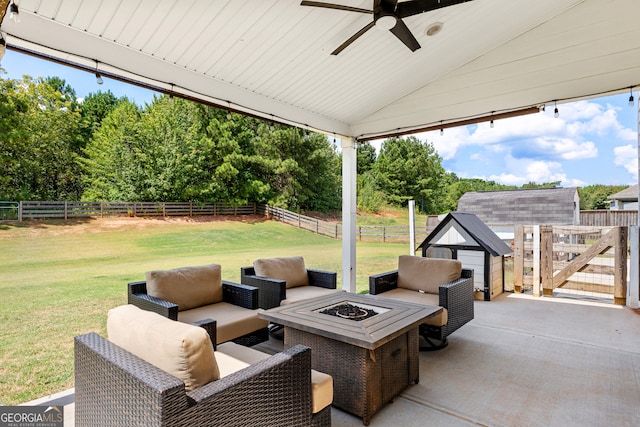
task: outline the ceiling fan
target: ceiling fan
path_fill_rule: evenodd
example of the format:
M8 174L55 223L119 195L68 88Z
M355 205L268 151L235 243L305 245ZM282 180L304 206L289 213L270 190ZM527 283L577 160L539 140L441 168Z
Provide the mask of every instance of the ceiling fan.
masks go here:
M373 10L359 8L336 4L313 1L302 1L301 5L369 14L373 14L373 21L368 24L352 36L330 54L337 55L352 43L374 26L383 30L389 30L413 52L421 47L416 39L401 18L404 18L441 8L469 1L472 0L413 0L409 1L387 0L373 0Z

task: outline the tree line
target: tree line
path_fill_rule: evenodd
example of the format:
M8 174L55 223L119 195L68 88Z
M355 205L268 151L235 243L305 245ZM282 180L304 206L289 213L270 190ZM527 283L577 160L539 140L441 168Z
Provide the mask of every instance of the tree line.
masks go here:
M71 86L58 77L37 78L26 76L21 79L0 79L0 200L39 200L223 202L238 205L251 202L266 203L293 210L328 212L341 208L341 155L335 141L324 135L277 124L168 96L156 96L150 104L141 107L125 97L117 98L110 91L92 93L80 100ZM441 158L431 144L411 136L404 138L390 138L383 142L379 152L368 142L359 143L357 149L358 209L375 212L388 205L403 206L412 198L422 213L433 214L445 213L456 209L458 200L465 192L518 188L480 179L461 178L444 170ZM605 208L607 196L625 187L589 186L581 189L581 209ZM521 188L558 187L559 183L529 183Z

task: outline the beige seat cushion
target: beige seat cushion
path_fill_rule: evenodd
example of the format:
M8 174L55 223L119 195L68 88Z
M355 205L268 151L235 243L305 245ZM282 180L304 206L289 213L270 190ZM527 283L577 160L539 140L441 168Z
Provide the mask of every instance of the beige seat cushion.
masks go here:
M232 342L228 342L220 345L215 353L220 367L221 378L229 374L255 363L270 357L270 355L257 350L239 345ZM317 413L333 402L333 380L331 376L327 374L313 370L311 370L312 394L312 412Z
M251 310L232 304L224 302L217 303L204 306L184 311L178 312L178 319L180 322L193 323L207 318L216 320L216 344L234 339L253 332L268 326L268 321L257 317L258 310Z
M132 305L124 305L108 311L107 326L108 339L115 344L153 365L184 381L186 390L192 390L218 379L220 375L216 361L212 344L208 334L203 328L171 320L156 313L140 309Z
M287 257L281 258L258 259L253 262L255 273L258 276L282 280L286 280L286 287L289 288L308 285L308 274L302 257Z
M300 301L327 295L338 292L345 292L341 289L332 289L324 288L316 286L303 286L301 287L287 289L286 294L286 300L281 301L281 305L285 305Z
M421 290L428 293L438 294L440 285L459 279L461 276L462 265L460 261L456 260L426 258L415 256L403 255L399 256L398 267L398 287L413 290Z
M221 266L217 264L209 264L211 265L186 267L169 270L146 271L146 283L148 295L168 301L178 305L178 310L181 311L222 301L223 297L221 277Z
M380 294L379 296L386 298L394 299L408 302L435 306L439 306L439 296L436 294L422 293L418 291L398 288ZM445 308L440 312L429 317L422 323L434 326L443 326L447 324L448 320L448 310Z

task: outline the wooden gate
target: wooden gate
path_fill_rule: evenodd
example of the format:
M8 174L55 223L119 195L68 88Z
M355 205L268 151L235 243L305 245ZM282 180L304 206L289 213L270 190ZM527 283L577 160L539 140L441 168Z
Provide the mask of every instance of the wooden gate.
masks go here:
M553 296L555 290L559 288L610 295L615 303L622 305L626 303L628 241L628 227L542 226L529 226L521 225L516 227L514 239L514 288L516 292L521 292L527 288L531 289L534 296Z

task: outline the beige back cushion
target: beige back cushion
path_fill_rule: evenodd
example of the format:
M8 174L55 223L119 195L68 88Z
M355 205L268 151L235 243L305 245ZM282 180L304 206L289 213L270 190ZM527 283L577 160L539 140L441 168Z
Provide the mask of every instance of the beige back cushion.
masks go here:
M188 324L168 319L156 313L140 309L132 305L124 305L108 311L107 330L109 340L115 344L153 365L178 378L184 382L186 390L192 390L220 378L218 366L216 362L212 343L208 334L203 328Z
M282 258L256 259L253 263L255 275L274 279L285 280L287 289L299 286L305 286L309 285L307 271L302 257L286 257Z
M428 293L438 294L440 285L447 283L460 278L462 266L461 262L457 260L437 259L406 255L399 256L398 269L398 287L417 291L421 290Z
M221 302L223 298L221 276L221 266L216 264L202 266L184 267L171 270L146 271L146 283L148 295L168 301L178 305L178 310L181 311L206 305Z

